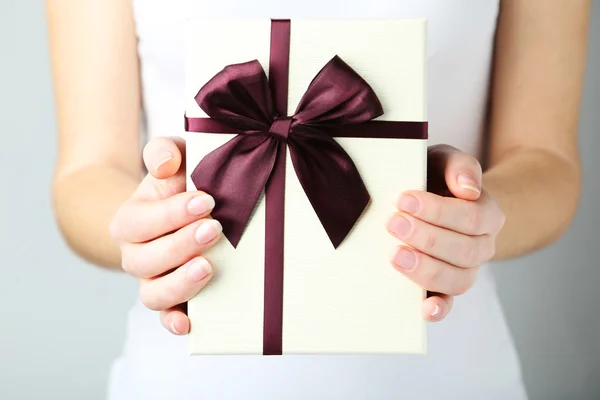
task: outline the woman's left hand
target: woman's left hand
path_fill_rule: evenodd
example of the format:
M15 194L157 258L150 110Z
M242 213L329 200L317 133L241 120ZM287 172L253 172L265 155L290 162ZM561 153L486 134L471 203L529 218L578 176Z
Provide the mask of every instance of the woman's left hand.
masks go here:
M423 308L424 317L430 321L439 321L446 317L453 304L453 297L467 292L475 282L478 267L491 259L495 253L495 240L505 221L505 215L482 187L482 169L480 163L472 156L446 145L439 145L428 148L428 191L409 191L402 193L397 203L398 212L392 216L387 225L389 232L405 244L398 247L394 253L392 263L404 275L429 292L429 297L424 301Z

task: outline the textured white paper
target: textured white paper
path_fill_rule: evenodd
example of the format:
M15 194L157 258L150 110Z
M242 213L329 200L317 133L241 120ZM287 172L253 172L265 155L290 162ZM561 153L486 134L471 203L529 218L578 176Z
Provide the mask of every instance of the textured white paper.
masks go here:
M400 243L385 230L386 221L395 210L394 201L402 191L410 189L424 190L426 186L426 140L336 138L354 160L372 198L369 207L340 247L334 249L297 179L288 153L286 172L285 212L283 354L424 354L426 350L426 325L420 312L425 292L393 268L389 262L393 249ZM423 19L405 20L291 20L291 34L288 115L292 114L313 77L336 53L372 86L382 103L385 113L379 120L426 121L426 38L427 22ZM189 338L191 354L262 354L264 283L265 208L263 197L236 250L224 238L205 255L215 267L215 278L187 305L192 327ZM226 65L257 59L268 74L270 35L270 20L202 20L188 20L186 112L189 117L207 117L193 100L198 89ZM187 148L188 190L196 190L188 175L204 156L234 136L221 134L185 133Z

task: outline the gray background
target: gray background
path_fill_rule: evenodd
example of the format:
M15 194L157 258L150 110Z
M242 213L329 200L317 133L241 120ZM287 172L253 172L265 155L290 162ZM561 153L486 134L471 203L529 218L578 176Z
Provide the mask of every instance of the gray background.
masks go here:
M108 272L83 262L71 254L64 244L54 223L49 198L49 191L56 147L51 88L42 1L26 0L0 0L0 183L0 266L0 400L29 399L104 399L108 366L121 350L127 309L137 295L135 282L123 274ZM527 387L532 399L600 399L600 320L598 306L600 295L595 289L600 280L599 258L600 254L600 180L596 177L600 167L600 105L600 2L595 0L592 20L590 49L580 133L584 170L584 187L580 211L568 233L554 246L527 257L495 265L502 301L521 356Z

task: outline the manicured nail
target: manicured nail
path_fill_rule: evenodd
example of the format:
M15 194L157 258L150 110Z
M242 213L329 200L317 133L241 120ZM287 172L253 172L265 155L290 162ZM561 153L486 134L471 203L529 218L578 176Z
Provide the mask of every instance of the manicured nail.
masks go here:
M198 259L188 265L186 272L188 279L194 282L199 282L211 273L211 266L206 260L202 259Z
M403 237L409 234L411 229L411 225L409 221L405 218L401 216L394 216L388 223L388 229L398 236Z
M189 202L187 207L189 212L192 214L197 215L207 214L214 208L215 204L213 197L207 194L202 194L191 199Z
M439 304L438 306L437 303L434 310L431 314L431 316L435 317L435 316L439 314L440 310Z
M170 152L165 150L161 150L154 156L156 161L155 171L158 171L160 167L169 161L173 158L173 154Z
M411 195L402 195L399 202L399 208L404 211L408 213L414 214L418 212L420 208L420 204L419 200L415 197Z
M416 258L413 252L405 248L400 248L396 253L393 259L394 264L405 270L409 270L413 269L416 263Z
M177 334L181 334L182 333L178 331L175 326L175 322L173 322L175 321L171 322L170 326L173 333Z
M466 189L474 191L479 194L481 193L479 186L480 186L476 179L471 175L466 173L462 173L458 175L457 181L458 185Z
M222 227L220 223L216 220L211 219L202 223L197 229L195 234L196 240L199 244L204 244L208 243L214 239L218 235L222 232Z

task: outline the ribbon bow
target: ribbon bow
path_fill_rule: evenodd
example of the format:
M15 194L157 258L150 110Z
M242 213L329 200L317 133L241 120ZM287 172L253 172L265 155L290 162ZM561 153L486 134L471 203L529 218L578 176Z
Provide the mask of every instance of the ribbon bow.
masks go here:
M202 87L195 98L201 109L212 119L226 125L238 135L203 158L191 174L191 178L197 189L209 193L215 198L216 206L212 215L222 224L224 236L236 247L273 170L281 146L288 146L294 170L312 206L336 249L350 231L368 204L370 197L357 169L349 155L327 132L327 128L338 128L343 125L364 123L383 114L381 103L368 83L340 58L336 55L321 70L312 81L292 117L277 115L267 77L260 63L256 60L227 66Z

